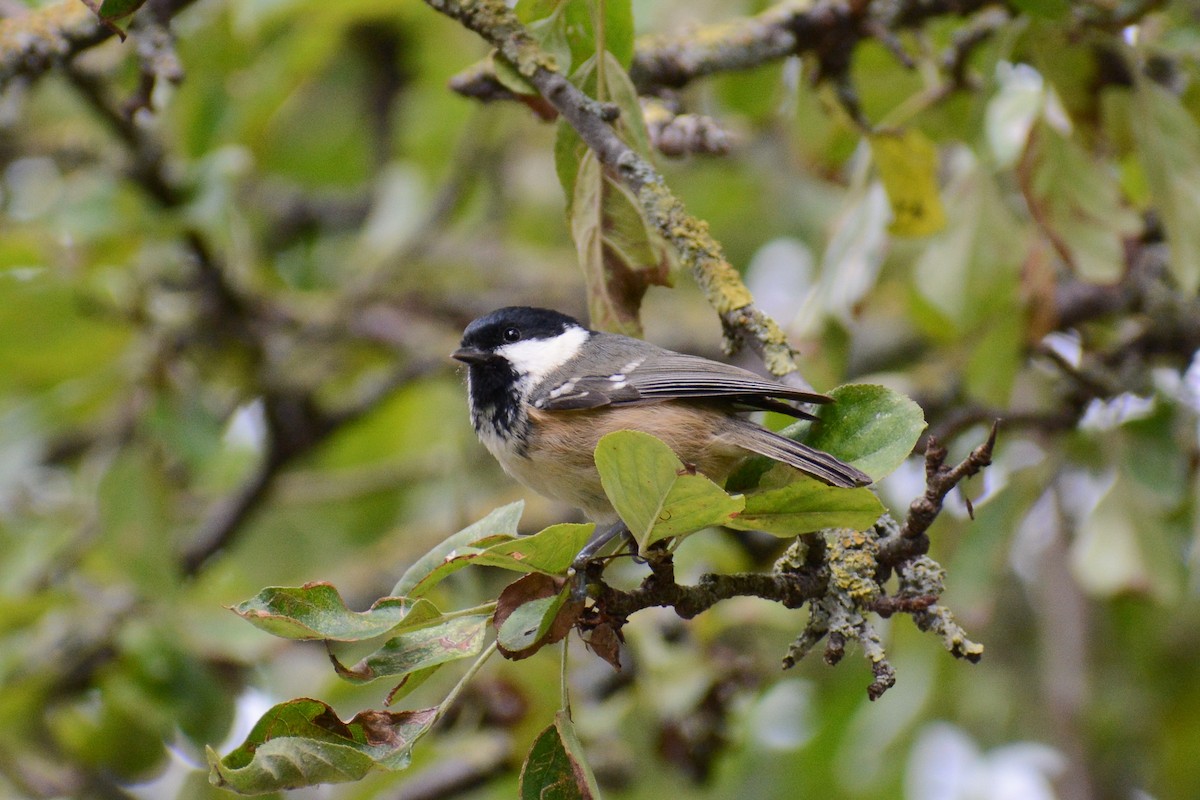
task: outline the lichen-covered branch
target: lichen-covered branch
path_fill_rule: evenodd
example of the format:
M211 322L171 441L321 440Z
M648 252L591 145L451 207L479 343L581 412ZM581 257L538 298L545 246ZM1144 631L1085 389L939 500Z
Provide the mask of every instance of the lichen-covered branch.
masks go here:
M958 658L964 658L974 663L980 660L984 650L983 646L970 640L947 608L935 602L924 603L925 598L939 598L944 589L944 569L927 556L920 556L903 564L898 568L899 584L898 596L922 599L923 608L915 608L907 612L921 630L934 633L940 636L947 651Z
M63 0L58 3L21 15L0 20L0 90L16 77L35 79L58 63L69 60L78 53L102 42L114 35L113 31L101 24L96 14L78 0ZM193 0L153 0L153 9L160 19L171 16L192 4Z
M717 121L708 116L681 112L677 102L669 102L659 97L643 97L640 104L651 146L657 151L668 157L678 157L686 154L723 155L730 150L730 136Z
M640 94L653 95L665 89L680 88L695 80L718 73L750 69L795 55L814 54L819 64L818 77L845 72L857 42L873 37L894 53L905 66L911 68L914 62L903 50L895 33L901 29L916 27L933 18L946 15L965 16L989 5L1004 5L986 0L960 0L956 2L846 2L842 0L826 0L817 3L789 0L770 7L756 15L703 26L674 34L656 34L638 38L629 74ZM482 62L463 71L452 80L451 87L462 95L486 101L514 99L515 95L503 87L487 64Z
M580 136L597 157L635 193L648 220L669 240L721 319L731 346L747 343L761 356L772 374L783 375L796 371L795 353L779 325L753 305L753 299L737 271L729 264L705 223L689 215L654 167L618 137L610 124L614 110L588 97L555 69L553 58L545 53L502 0L467 2L460 0L427 0L427 4L481 35L534 86Z
M54 63L113 35L101 26L95 14L81 3L65 1L29 13L0 20L0 87L4 86L16 76L36 77L51 67Z
M874 674L867 694L875 700L895 683L895 673L871 616L909 615L921 630L937 634L950 654L974 662L981 658L984 647L970 640L948 609L937 602L944 591L944 570L924 553L929 546L925 532L941 509L945 495L959 482L989 464L996 433L994 427L991 436L958 465L945 466L945 451L934 443L927 454L927 491L913 503L903 526L886 514L869 530L831 529L798 537L777 561L771 573L705 574L696 585L677 584L669 552L653 552L649 561L651 572L636 589L622 591L601 582L595 573L588 576L598 588L594 604L584 611L578 623L583 632L618 632L633 613L654 606L671 607L682 618L693 618L721 601L740 596L759 597L793 609L809 605L808 620L782 660L784 668L790 668L825 641L824 660L831 665L841 660L848 642L858 642ZM892 574L898 578L894 590L887 589Z

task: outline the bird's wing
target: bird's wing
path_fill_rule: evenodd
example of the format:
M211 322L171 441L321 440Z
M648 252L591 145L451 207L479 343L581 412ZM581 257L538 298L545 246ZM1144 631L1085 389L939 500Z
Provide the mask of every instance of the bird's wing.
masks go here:
M760 377L749 371L700 357L655 348L649 352L631 355L618 372L606 375L584 374L552 376L537 387L531 401L539 408L546 410L576 410L608 406L642 404L681 399L716 399L728 401L731 405L748 409L773 410L803 418L812 418L807 413L783 401L787 400L814 403L831 402L827 396L797 389Z
M726 433L728 440L739 447L788 465L827 484L838 487L849 488L869 485L872 481L871 477L855 467L829 454L766 429L748 420L736 419Z

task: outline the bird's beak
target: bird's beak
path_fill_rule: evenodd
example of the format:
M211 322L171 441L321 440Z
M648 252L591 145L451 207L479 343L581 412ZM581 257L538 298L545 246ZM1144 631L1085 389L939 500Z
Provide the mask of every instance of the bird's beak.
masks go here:
M491 354L478 348L470 347L462 347L452 353L450 357L469 365L483 364L491 359Z

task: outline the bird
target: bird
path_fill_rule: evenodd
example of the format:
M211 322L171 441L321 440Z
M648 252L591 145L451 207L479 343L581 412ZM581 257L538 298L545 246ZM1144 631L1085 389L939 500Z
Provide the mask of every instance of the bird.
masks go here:
M698 356L676 352L633 337L592 330L570 316L551 309L509 305L471 321L451 357L467 365L467 390L470 419L478 438L509 475L537 493L580 509L598 528L576 560L576 569L625 529L603 488L593 455L599 439L616 430L647 432L666 443L685 464L721 485L739 464L752 455L765 456L832 486L850 488L871 484L869 475L829 454L771 431L742 415L745 411L772 410L807 420L817 418L791 403L830 403L828 396L783 385L740 368Z

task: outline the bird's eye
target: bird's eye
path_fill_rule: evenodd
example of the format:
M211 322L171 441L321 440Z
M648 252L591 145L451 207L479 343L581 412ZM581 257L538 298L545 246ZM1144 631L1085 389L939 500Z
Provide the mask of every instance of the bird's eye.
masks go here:
M521 338L521 333L519 329L515 327L507 327L502 334L503 340L507 343L513 343L519 341Z

